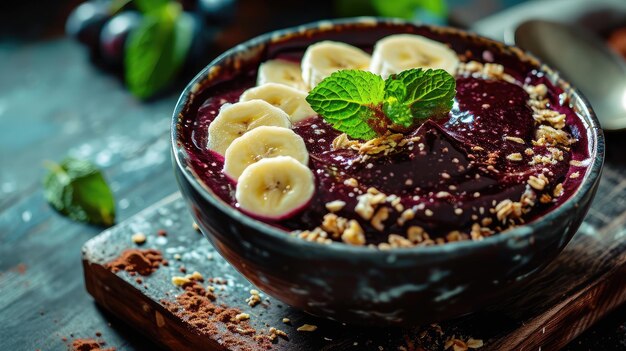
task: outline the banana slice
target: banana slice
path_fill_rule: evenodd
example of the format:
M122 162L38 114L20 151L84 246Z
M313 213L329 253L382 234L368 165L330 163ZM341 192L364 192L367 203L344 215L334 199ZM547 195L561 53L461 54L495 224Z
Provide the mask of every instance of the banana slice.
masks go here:
M274 59L263 62L259 67L257 77L257 85L263 85L267 83L277 83L293 87L300 90L308 90L302 79L302 75L300 66L298 63L279 59Z
M294 214L305 206L313 196L315 185L313 172L306 166L289 156L280 156L272 158L265 158L247 167L241 175L237 184L235 196L240 208L246 212L258 217L273 219L283 219Z
M299 121L316 114L312 109L306 100L307 94L306 92L284 85L276 83L267 83L260 86L251 88L245 91L240 97L240 101L247 101L255 99L261 99L279 108L288 114L292 123Z
M273 126L261 126L246 133L232 142L225 152L224 173L236 181L244 170L250 165L263 159L281 156L290 156L304 165L308 164L309 155L303 139L291 129Z
M411 34L398 34L388 36L378 41L375 45L370 66L370 70L386 79L389 75L398 73L405 70L413 68L438 69L444 69L453 76L456 72L459 63L459 59L455 51L441 43L422 36Z
M308 87L312 89L320 82L334 72L343 69L349 69L368 70L370 63L370 55L358 48L345 43L330 41L322 41L308 47L302 59L301 65L302 71L302 79Z
M223 155L230 144L236 139L248 131L261 126L274 126L286 128L291 128L291 123L289 117L284 111L262 100L251 100L222 106L218 115L209 126L209 130L207 146L211 150Z

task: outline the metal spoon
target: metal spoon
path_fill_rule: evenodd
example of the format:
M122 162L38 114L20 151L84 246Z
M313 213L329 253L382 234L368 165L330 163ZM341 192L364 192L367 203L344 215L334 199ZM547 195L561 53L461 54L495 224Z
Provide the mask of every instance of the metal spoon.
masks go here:
M606 130L615 130L626 129L626 61L610 50L606 44L589 32L567 24L540 20L531 20L523 23L516 28L514 37L516 45L529 51L560 72L588 98L596 113L602 127Z

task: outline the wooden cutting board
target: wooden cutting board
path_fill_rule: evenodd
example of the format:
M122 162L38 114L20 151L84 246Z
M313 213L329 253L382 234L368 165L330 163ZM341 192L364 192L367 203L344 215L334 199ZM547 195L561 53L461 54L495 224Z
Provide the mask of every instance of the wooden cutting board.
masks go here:
M619 172L606 168L594 205L578 233L558 258L543 271L525 288L496 306L472 315L433 325L410 328L362 328L320 319L295 310L261 293L262 302L251 308L246 301L254 287L231 267L192 226L192 219L179 194L174 194L134 217L104 232L86 243L83 249L83 263L87 290L99 304L151 339L167 348L179 350L201 350L224 349L251 350L262 348L257 339L271 334L268 330L273 327L286 333L288 338L278 337L270 345L273 350L441 350L463 350L468 342L472 346L484 345L479 350L553 350L564 346L626 299L626 184ZM172 284L172 276L184 276L181 266L189 273L197 271L204 277L204 287L213 286L216 306L234 309L251 317L244 323L251 328L242 335L224 321L206 319L214 327L212 332L206 332L172 304L184 290ZM146 277L131 276L126 272L111 273L104 264L119 256L125 249L158 249L169 263ZM146 233L147 241L142 245L135 244L130 238L136 232ZM303 324L315 325L317 329L311 332L296 331ZM167 236L158 235L159 230L166 230Z

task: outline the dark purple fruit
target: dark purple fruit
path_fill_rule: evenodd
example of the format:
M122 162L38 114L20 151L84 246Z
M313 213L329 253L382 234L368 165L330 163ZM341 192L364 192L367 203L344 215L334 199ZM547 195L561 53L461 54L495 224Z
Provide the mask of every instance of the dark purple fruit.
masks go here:
M233 19L236 12L236 0L198 0L198 9L205 19L208 24L213 25L224 25L230 23Z
M88 1L75 8L70 14L66 22L66 34L93 49L97 48L100 32L105 23L110 17L110 5L109 1Z
M215 41L218 31L215 27L206 25L204 21L200 16L187 13L183 13L193 21L193 37L184 65L186 71L196 72L200 68L206 66L214 56Z
M124 49L126 40L130 32L140 25L142 18L141 13L134 11L125 11L116 15L107 22L103 27L100 34L100 53L105 62L113 66L121 66L124 59Z
M184 11L192 11L196 10L197 6L197 0L178 0L180 4L181 4Z

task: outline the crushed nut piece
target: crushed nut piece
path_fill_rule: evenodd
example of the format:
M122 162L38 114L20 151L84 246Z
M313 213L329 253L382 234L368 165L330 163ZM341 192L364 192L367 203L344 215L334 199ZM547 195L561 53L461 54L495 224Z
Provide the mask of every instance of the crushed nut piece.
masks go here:
M374 214L375 208L378 205L386 201L386 195L379 192L374 188L369 188L367 193L357 196L358 201L355 207L355 212L361 216L364 220L370 220Z
M282 318L282 322L286 324L289 324L290 323L290 319L285 317L286 318Z
M542 194L539 199L541 203L549 203L552 199L552 197L548 194Z
M141 232L136 232L138 233L133 234L131 238L131 239L135 244L140 245L145 243L147 239L147 238L145 234Z
M398 225L402 226L403 225L407 222L406 221L413 219L415 216L415 211L412 209L407 209L403 211L397 220Z
M382 223L389 218L389 211L388 207L381 207L375 214L372 218L370 224L377 230L382 232L386 226Z
M202 281L204 280L204 278L200 272L195 271L191 274L185 277L191 280Z
M429 239L429 237L422 227L418 226L410 226L407 230L407 237L411 242L416 243L420 243L428 239Z
M555 197L559 197L564 193L564 189L562 183L558 183L553 190L553 196Z
M553 127L545 125L540 125L537 130L535 136L537 140L532 142L533 144L540 145L553 145L551 146L562 145L567 146L575 142L575 139L571 138L569 134L562 130L553 128Z
M349 178L345 180L344 181L344 185L345 185L357 188L359 184L358 181L354 178Z
M278 336L285 338L283 339L288 339L288 335L285 332L274 327L270 327L269 330L270 335L270 339L273 340Z
M248 320L250 317L251 316L247 313L240 313L236 315L235 318L236 321Z
M323 218L322 229L329 233L331 233L334 238L339 238L346 228L348 221L346 218L340 217L332 213L327 213Z
M483 341L480 339L474 339L470 337L467 341L466 343L468 347L469 348L473 349L477 349L483 347L484 345Z
M525 141L521 138L517 137L505 136L505 140L512 141L516 143L523 144L525 144Z
M363 230L359 224L356 220L351 220L348 222L348 226L341 236L342 241L352 245L356 245L360 246L365 244L365 236Z
M468 348L467 344L463 341L459 339L452 337L445 342L444 347L445 350L452 348L452 351L466 351L469 349Z
M507 155L506 158L511 161L522 161L523 159L522 155L519 153L514 153Z
M246 299L246 303L247 302L249 306L253 307L257 305L257 304L261 302L261 299L259 291L255 289L252 289L248 292L250 292L251 296Z
M396 234L389 234L388 239L389 245L393 248L398 248L400 247L405 248L414 246L412 242L406 238L400 235Z
M346 204L344 201L340 200L334 200L336 201L332 201L325 204L326 209L331 212L337 212L343 209Z
M543 190L546 184L546 183L544 180L537 177L531 175L527 181L529 185L533 188L537 190Z
M316 330L317 328L317 326L316 325L304 324L296 329L298 330L296 331L307 332L312 332Z
M181 286L183 285L191 282L191 279L190 279L186 277L178 276L174 276L171 280L172 284L176 286Z

